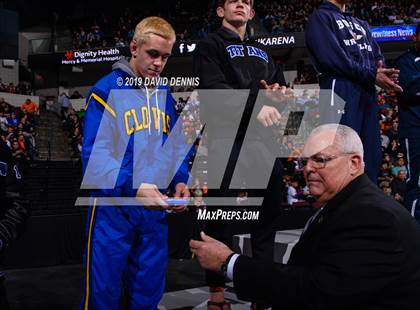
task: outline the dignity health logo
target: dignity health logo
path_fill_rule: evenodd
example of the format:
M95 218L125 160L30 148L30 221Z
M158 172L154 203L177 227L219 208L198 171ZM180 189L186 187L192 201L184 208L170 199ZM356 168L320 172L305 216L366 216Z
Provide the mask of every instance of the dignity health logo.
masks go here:
M114 62L119 60L122 56L120 51L116 48L112 48L108 49L91 50L83 51L68 51L64 54L64 58L62 59L61 64L67 64L71 65L80 64L92 63L105 62Z
M75 54L71 51L67 51L64 56L67 60L69 60L73 59L74 55Z

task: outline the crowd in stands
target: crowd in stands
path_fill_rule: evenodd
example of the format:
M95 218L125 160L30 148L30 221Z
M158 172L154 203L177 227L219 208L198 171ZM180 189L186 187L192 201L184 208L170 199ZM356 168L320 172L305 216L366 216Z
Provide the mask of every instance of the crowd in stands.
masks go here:
M83 139L83 119L85 110L81 109L80 111L76 111L71 107L64 113L62 113L63 128L66 133L69 140L69 144L72 152L71 157L75 159L80 159L82 147Z
M322 1L320 0L310 0L306 1L300 0L296 1L284 0L285 1L263 2L256 3L256 8L257 16L268 31L273 34L279 34L287 32L299 32L303 31L307 18L312 12Z
M104 34L95 22L89 29L85 30L86 28L81 26L76 30L74 30L73 35L73 49L86 49L103 47L107 47L111 46L109 42L104 38Z
M36 122L39 114L38 105L30 99L28 99L19 107L12 106L3 99L5 98L0 98L0 134L2 141L4 141L12 151L12 155L20 169L20 171L25 172L29 164L35 157L37 153L36 134Z
M67 134L69 141L69 145L71 149L71 157L75 159L80 159L81 152L82 146L82 133L83 119L85 110L83 109L76 111L72 106L70 99L80 99L85 98L75 89L69 97L66 92L61 93L58 98L58 102L60 106L60 112L64 130Z
M352 1L349 7L349 11L353 13L354 15L367 21L372 25L402 24L416 24L420 22L420 5L418 1L414 0L393 1L393 0L376 1L362 0L357 1Z
M381 140L383 155L383 159L379 176L378 181L380 188L386 193L393 196L397 200L402 202L404 198L405 188L405 181L407 177L406 156L403 145L401 145L398 139L398 108L396 94L392 92L388 93L381 91L378 96L378 102L380 109L379 113L380 117L381 136Z
M148 10L137 11L129 9L123 9L121 13L117 16L107 15L103 13L93 20L89 19L85 21L80 21L77 27L73 29L73 49L83 49L107 47L124 47L128 46L133 36L136 25L142 18L153 14ZM177 40L192 39L199 39L206 36L220 25L220 21L215 16L213 10L203 10L207 13L199 14L190 10L180 2L177 2L172 10L168 10L167 14L156 14L166 18L175 27Z
M279 0L271 2L258 2L256 5L256 11L259 18L268 31L273 34L279 34L287 32L299 32L304 31L305 25L308 17L317 6L324 1L320 0ZM370 25L408 24L417 24L420 20L420 5L418 1L412 0L397 1L388 0L382 1L363 0L359 1L351 1L347 6L347 11L360 18L369 22Z
M73 49L84 49L104 47L121 47L128 46L133 36L135 27L139 20L146 16L157 15L164 17L176 28L177 40L194 39L200 39L205 37L220 26L220 21L215 12L215 0L193 4L187 1L177 1L156 12L148 6L139 10L124 8L115 15L102 13L93 19L89 18L82 20L73 21L72 24L77 26L73 28ZM275 34L304 31L307 18L323 0L277 0L275 1L257 1L255 5L256 15L255 19L263 24L268 33ZM415 0L403 0L399 1L387 0L381 1L361 0L350 2L347 7L347 11L360 18L368 21L370 25L411 24L416 24L420 22L420 3Z
M32 95L32 89L30 83L26 83L22 82L16 85L12 82L8 83L4 83L0 77L0 92L11 93L15 94Z

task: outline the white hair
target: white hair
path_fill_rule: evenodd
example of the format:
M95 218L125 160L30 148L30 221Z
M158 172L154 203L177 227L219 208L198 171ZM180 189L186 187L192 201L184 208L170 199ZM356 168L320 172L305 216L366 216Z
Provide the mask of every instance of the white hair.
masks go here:
M363 158L364 150L362 142L359 136L356 131L349 127L345 125L337 124L329 123L331 124L325 124L317 127L311 132L310 137L315 136L322 133L326 131L330 131L335 132L335 136L333 144L336 149L343 154L350 154L354 153L359 154L363 163Z

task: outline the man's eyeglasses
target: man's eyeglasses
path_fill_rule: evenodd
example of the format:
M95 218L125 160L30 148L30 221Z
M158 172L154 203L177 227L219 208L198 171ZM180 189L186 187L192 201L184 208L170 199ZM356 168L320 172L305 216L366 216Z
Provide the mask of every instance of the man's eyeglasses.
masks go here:
M328 162L336 159L340 157L350 155L355 153L343 153L345 154L335 155L316 154L310 157L301 157L299 160L299 164L302 168L307 166L308 162L311 162L311 166L316 169L324 169Z

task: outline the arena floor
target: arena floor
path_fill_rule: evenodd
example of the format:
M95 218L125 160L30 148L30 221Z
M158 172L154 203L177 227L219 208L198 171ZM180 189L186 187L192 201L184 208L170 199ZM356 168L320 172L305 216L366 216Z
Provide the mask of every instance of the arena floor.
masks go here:
M63 266L59 266L39 268L7 270L6 272L7 276L6 285L11 310L74 310L79 309L80 295L82 290L83 272L82 265L67 265ZM204 274L196 260L177 260L171 259L168 264L167 275L166 292L158 309L205 309L206 302L209 296L208 291L205 286L204 278ZM226 297L232 304L232 309L250 309L250 304L237 299L231 288L231 282L228 286Z

